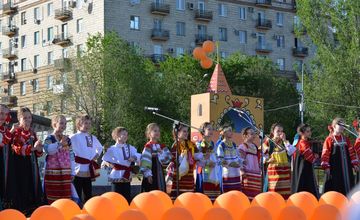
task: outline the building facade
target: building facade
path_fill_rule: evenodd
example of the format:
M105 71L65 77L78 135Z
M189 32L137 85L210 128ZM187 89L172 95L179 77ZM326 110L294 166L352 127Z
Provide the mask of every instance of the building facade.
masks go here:
M52 113L54 106L53 100L44 100L44 92L61 92L66 82L66 74L69 70L69 57L73 56L82 51L89 34L102 33L109 31L117 31L119 35L130 43L139 47L145 55L157 62L165 59L165 55L176 56L191 52L205 40L214 40L220 42L220 53L223 58L237 51L247 54L268 57L279 66L280 71L284 76L293 74L294 64L300 65L308 59L309 51L296 37L294 33L294 28L300 25L296 16L296 6L294 0L113 0L3 0L0 18L0 23L2 34L0 38L1 53L0 57L1 87L1 102L15 108L22 106L29 106L34 112L45 116Z

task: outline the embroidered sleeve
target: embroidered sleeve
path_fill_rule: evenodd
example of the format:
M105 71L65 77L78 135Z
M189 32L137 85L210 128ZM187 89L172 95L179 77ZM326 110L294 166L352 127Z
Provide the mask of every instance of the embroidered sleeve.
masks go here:
M12 148L16 154L21 155L30 155L31 153L31 145L25 143L25 141L22 136L21 134L21 130L19 129L17 129L16 131L15 129L13 143Z
M359 163L358 159L357 158L356 153L353 146L352 145L349 139L347 137L346 139L347 144L349 152L349 153L351 160L351 162L353 166L357 166Z
M162 148L162 150L159 154L159 161L162 165L166 165L170 163L172 158L172 155L170 151L167 147L163 147L165 148Z
M10 144L12 138L12 134L11 133L7 128L3 134L3 139L2 143L8 145L6 144Z
M44 149L45 153L49 155L53 155L57 153L59 149L59 143L55 142L54 144L51 136L49 136L45 139L44 144Z
M321 165L323 169L329 169L330 167L330 162L329 164L331 152L332 150L332 145L333 145L331 137L327 137L323 145L322 153L321 158Z
M305 159L306 160L311 163L314 163L316 159L315 160L315 156L311 149L311 147L309 143L304 141L300 141L298 147L299 145L299 150L302 156L303 155Z
M150 176L152 176L152 151L151 146L150 144L146 144L144 147L141 157L140 170L146 178Z

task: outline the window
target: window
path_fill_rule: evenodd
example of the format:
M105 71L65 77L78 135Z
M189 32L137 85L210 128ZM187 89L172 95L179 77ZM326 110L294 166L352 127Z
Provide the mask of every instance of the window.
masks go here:
M82 56L84 49L84 45L83 44L79 44L78 46L77 44L77 54L78 56Z
M37 31L35 32L34 33L34 45L38 45L40 41L40 33L41 32Z
M219 40L222 41L227 41L227 28L219 28Z
M26 46L26 35L22 35L21 38L21 48L25 48Z
M285 48L285 37L282 35L278 35L277 37L276 35L277 43L277 47L281 48Z
M279 70L284 71L285 69L285 59L284 58L280 58L278 59L277 60L277 64L279 68Z
M224 59L227 57L227 52L223 51L221 51L220 54L221 58Z
M47 113L48 115L52 113L53 111L53 102L51 101L47 101L46 104Z
M81 71L77 70L76 71L75 73L76 77L76 83L78 83L79 84L83 82L83 80L81 79L83 79Z
M303 60L296 60L293 67L294 67L294 71L301 72L303 67Z
M227 8L225 4L218 4L218 10L219 16L226 17L227 15Z
M39 55L35 55L34 58L34 68L38 68L40 65L40 56Z
M0 54L2 54L2 42L0 42ZM1 73L1 72L0 71L0 73Z
M39 88L40 90L39 85L39 79L34 79L33 82L33 92L39 92Z
M69 49L65 48L63 49L62 50L62 54L63 58L68 58L69 52L68 54L68 50Z
M53 27L49 27L47 30L47 39L49 42L53 41L54 37L53 31Z
M245 7L241 7L239 8L240 18L242 20L246 20L247 18L247 11Z
M202 104L198 104L198 107L197 112L198 116L202 116Z
M284 14L280 12L277 12L276 16L277 20L277 25L279 26L283 26L284 20Z
M177 47L176 50L176 56L180 56L184 55L184 48L181 47Z
M15 95L14 94L14 86L13 85L9 85L8 88L8 92L9 96Z
M26 58L22 58L24 59L21 59L21 71L26 71L27 70L27 66L26 65L27 61Z
M20 82L20 93L22 96L26 95L26 82L24 81L22 82Z
M52 16L53 14L53 3L48 3L47 6L47 16Z
M185 10L185 0L176 0L176 9L179 10Z
M176 25L177 36L185 36L185 22L177 22Z
M51 52L48 52L48 57L47 55L48 59L48 65L50 65L54 64L53 51L49 51Z
M154 51L154 54L159 55L163 54L162 50L162 46L160 45L154 45L154 49L153 47Z
M81 33L83 30L83 19L81 18L82 19L78 19L77 22L77 33Z
M34 19L36 20L40 20L41 19L40 14L40 9L41 8L37 7L35 8L34 9Z
M47 76L47 89L49 90L53 89L53 87L54 77L50 75L51 76Z
M41 105L38 103L34 103L33 106L33 111L35 114L39 114L41 109Z
M0 74L3 73L3 66L4 65L0 64ZM1 92L1 87L0 90Z
M27 23L26 18L26 12L22 12L21 15L21 25L25 25Z
M239 33L240 44L246 44L247 42L247 31L244 31L240 30Z
M140 29L139 24L139 17L137 16L130 16L130 29L134 30L138 30Z

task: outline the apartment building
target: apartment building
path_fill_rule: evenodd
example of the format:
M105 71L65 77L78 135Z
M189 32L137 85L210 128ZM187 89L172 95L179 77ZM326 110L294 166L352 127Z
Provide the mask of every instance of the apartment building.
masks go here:
M220 41L220 56L225 57L235 52L240 51L246 54L268 57L279 66L282 75L293 76L294 64L300 65L307 60L311 51L300 41L295 37L294 28L301 26L296 16L296 6L294 0L113 0L6 0L1 6L0 24L2 33L0 37L0 45L1 101L16 109L21 106L29 106L34 112L45 116L51 114L55 105L54 100L45 100L44 93L49 91L54 93L63 92L67 74L71 69L70 57L79 53L83 50L88 35L99 32L116 31L128 42L141 48L144 54L157 62L165 59L165 55L178 56L190 52L196 47L206 40ZM57 108L61 108L64 103L60 103Z

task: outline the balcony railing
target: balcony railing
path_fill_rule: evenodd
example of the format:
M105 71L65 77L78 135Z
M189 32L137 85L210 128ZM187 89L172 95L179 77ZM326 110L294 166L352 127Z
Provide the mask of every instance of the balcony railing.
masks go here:
M265 7L270 7L272 5L272 1L270 0L256 0L256 3L254 3L258 6Z
M14 72L12 71L6 71L8 72L4 72L2 75L2 79L3 81L8 83L12 83L16 81L16 76Z
M2 11L3 9L3 14L9 15L13 14L17 12L17 6L14 6L14 3L11 1L3 5Z
M212 40L211 41L213 40L213 36L205 34L196 34L195 37L195 43L198 45L200 45L204 42L208 40Z
M307 47L294 47L292 51L294 56L299 57L304 57L308 56L309 52Z
M62 46L69 46L67 45L71 44L71 39L72 37L68 34L58 34L60 35L55 35L55 36L52 42L54 44Z
M72 65L71 60L70 58L62 58L54 60L54 65L55 69L63 71L70 71L72 69Z
M258 44L255 50L257 51L255 52L262 53L268 53L272 52L272 49L271 44L262 43L258 43Z
M153 61L151 62L158 63L165 61L166 58L164 54L153 54L148 57Z
M268 19L258 19L256 24L256 28L261 29L271 29L272 27L272 21Z
M14 37L12 36L16 35L18 28L14 25L8 25L10 26L3 27L2 30L2 34L7 36L10 37Z
M213 13L212 11L202 10L198 9L200 10L196 10L195 13L195 18L196 20L205 21L211 21L213 18Z
M56 9L55 12L55 19L62 20L60 21L65 21L70 19L72 18L72 14L73 14L71 9L67 8L62 8L60 9Z
M158 29L152 29L151 39L154 40L166 41L168 40L170 35L168 30Z
M151 6L151 13L154 14L162 15L166 15L170 13L170 6L169 4L159 3L152 3Z
M4 104L10 106L8 107L13 107L17 105L17 97L15 96L5 96L1 97L1 102Z
M8 49L4 49L2 52L3 59L4 58L9 60L13 60L18 58L18 53L16 49L12 48L6 48Z

